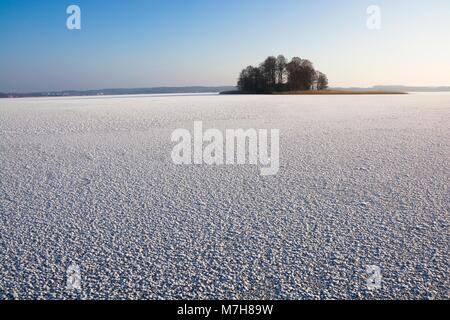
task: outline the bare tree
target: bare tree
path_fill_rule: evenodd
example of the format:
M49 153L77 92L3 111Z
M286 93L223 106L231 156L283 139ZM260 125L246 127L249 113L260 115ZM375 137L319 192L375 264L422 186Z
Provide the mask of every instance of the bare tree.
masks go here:
M298 57L293 57L289 63L287 64L288 84L290 90L299 90L300 88L300 79L299 75L301 67L302 59Z
M317 71L317 90L324 90L328 88L328 80L327 76L323 73L319 71Z
M316 72L313 65L311 61L304 59L303 61L302 59L301 76L302 90L311 90L314 83L314 79L316 75Z
M270 56L261 64L260 69L263 75L265 81L265 85L266 91L271 92L275 89L276 83L276 75L277 60L274 56Z
M282 88L284 84L285 80L286 72L287 62L286 58L282 55L280 55L277 57L276 68L277 84L279 88Z
M242 71L239 77L238 84L239 89L244 92L252 93L256 93L264 91L264 81L263 76L259 68L256 68L252 66L249 66Z
M287 66L288 78L288 83L291 90L310 90L314 83L314 78L316 73L314 69L313 65L309 60L303 59L296 57L295 56Z

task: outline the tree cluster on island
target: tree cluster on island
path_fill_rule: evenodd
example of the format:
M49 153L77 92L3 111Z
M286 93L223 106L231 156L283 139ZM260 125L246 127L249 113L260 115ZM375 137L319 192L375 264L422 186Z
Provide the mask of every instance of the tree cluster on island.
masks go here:
M324 90L328 88L328 80L325 74L315 69L312 62L308 60L295 57L289 62L282 54L277 57L270 56L258 67L249 66L242 71L239 77L238 84L239 91L243 93L266 93L315 90Z

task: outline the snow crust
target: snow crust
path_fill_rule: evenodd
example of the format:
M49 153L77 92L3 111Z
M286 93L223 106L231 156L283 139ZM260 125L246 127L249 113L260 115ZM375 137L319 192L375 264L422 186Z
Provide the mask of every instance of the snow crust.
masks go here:
M111 299L120 298L149 299L322 299L326 298L373 299L449 299L450 164L450 93L385 96L249 96L189 95L9 99L0 99L0 299ZM280 129L280 170L277 176L262 177L256 166L175 166L171 160L171 132L178 128L192 129L195 120L203 121L205 128L231 128ZM66 270L73 263L81 269L81 292L66 290ZM382 276L382 289L373 291L367 290L367 265L380 266Z

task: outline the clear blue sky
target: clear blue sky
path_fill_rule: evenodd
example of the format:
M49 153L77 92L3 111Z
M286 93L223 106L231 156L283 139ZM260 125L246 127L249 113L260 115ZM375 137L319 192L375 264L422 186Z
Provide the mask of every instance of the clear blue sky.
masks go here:
M260 62L267 56L282 53L289 57L298 56L312 60L318 69L328 74L332 86L368 86L381 84L432 85L450 85L450 0L345 0L339 1L317 0L113 0L0 0L0 92L15 92L97 88L199 85L233 85L242 67ZM72 4L80 5L82 12L82 30L72 32L66 28L66 8ZM367 7L373 4L379 5L382 11L381 31L373 31L366 27Z

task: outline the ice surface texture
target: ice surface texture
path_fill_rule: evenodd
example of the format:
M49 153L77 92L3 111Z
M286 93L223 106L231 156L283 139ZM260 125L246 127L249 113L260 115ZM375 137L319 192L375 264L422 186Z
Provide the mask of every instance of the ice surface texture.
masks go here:
M54 298L139 299L186 298L274 299L369 298L449 298L449 242L450 94L413 94L394 96L150 96L10 99L0 100L0 299ZM275 177L261 177L256 166L177 166L172 163L170 134L177 128L191 129L195 120L203 121L204 128L273 128L281 130L280 171ZM380 266L383 278L381 290L369 291L366 284L366 265ZM81 292L66 290L66 270L75 263L81 270Z

